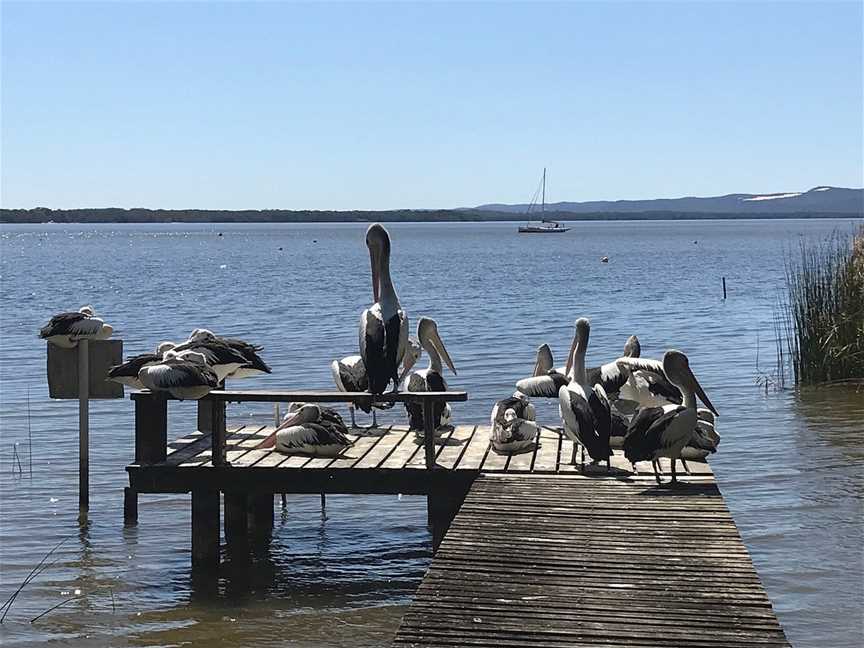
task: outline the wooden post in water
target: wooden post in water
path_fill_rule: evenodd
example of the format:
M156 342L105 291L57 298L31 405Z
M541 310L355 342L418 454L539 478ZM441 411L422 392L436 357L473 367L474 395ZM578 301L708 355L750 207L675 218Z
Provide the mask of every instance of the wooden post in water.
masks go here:
M89 340L83 339L78 342L78 388L79 410L79 518L86 518L89 510L89 367Z
M192 567L196 570L206 570L218 567L219 561L219 546L220 532L219 528L220 516L220 495L218 490L206 489L192 490Z
M247 526L248 522L247 496L245 492L224 492L224 529L225 537L232 559L239 557L239 554L248 552Z
M724 276L722 279L723 299L726 300L727 296L726 284L726 280Z
M253 538L258 541L265 540L271 535L274 524L274 493L265 493L263 494L250 494L248 497L248 529Z

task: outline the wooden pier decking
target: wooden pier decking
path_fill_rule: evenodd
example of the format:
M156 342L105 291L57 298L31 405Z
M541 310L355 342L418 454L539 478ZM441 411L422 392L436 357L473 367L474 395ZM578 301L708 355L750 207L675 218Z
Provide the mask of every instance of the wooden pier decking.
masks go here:
M553 475L483 474L474 483L438 549L394 640L394 646L431 647L447 646L561 648L599 646L703 648L741 646L760 648L789 646L721 494L712 478L686 479L687 484L677 489L660 489L649 483L586 477L564 471Z
M130 481L124 509L127 520L137 519L138 493L192 492L192 565L209 572L219 565L221 501L224 495L224 529L228 546L243 546L248 534L268 534L273 524L273 493L426 494L435 555L394 640L394 646L475 646L560 648L575 646L625 646L629 648L742 646L766 648L788 644L707 463L688 461L690 475L679 471L680 488L658 488L648 463L637 475L617 450L610 467L572 464L573 443L556 428L545 426L531 451L504 456L491 449L488 425L456 425L433 440L430 403L468 399L464 392L390 394L381 401L418 401L424 406L425 437L398 425L369 430L351 430L353 445L338 458L290 456L257 447L275 428L261 425L226 425L226 401L286 401L343 402L369 395L322 392L215 392L198 403L197 430L168 443L166 398L141 391L132 396L136 404L136 461L127 467ZM668 477L670 462L661 459L663 473Z

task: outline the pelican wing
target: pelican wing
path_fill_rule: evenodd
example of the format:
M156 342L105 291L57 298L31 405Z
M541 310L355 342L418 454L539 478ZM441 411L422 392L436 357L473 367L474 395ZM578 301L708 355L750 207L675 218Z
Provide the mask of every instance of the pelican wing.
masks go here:
M140 371L144 366L162 361L161 356L151 353L144 353L128 358L126 362L112 367L108 373L108 379L114 379L124 377L130 377L137 378Z
M588 393L587 403L591 411L593 425L589 434L583 435L586 449L593 460L607 460L612 453L609 441L611 430L611 414L609 400L601 385L595 385Z
M627 381L631 372L628 367L614 361L598 367L590 368L587 372L588 384L592 386L598 384L602 386L606 394L613 395L618 393L621 388Z
M213 388L218 387L218 380L216 374L208 366L182 361L168 361L158 364L144 367L139 374L139 378L145 386L152 389L163 390L181 387L192 387L207 386Z
M40 338L46 338L58 335L83 336L94 335L100 331L104 323L102 319L88 316L79 312L69 312L56 315L52 317L48 324L40 329Z
M653 460L655 453L664 446L663 434L678 414L686 409L682 406L653 407L640 409L631 422L623 444L626 459L632 463L639 461Z
M564 425L564 430L568 437L583 445L591 442L587 437L593 433L593 416L589 405L580 385L574 384L560 387L559 398L560 409Z
M397 317L399 321L399 329L397 353L396 359L397 369L397 374L394 378L395 383L398 383L398 367L401 366L408 348L409 330L409 323L408 318L404 310L399 309L397 313Z
M658 375L652 372L649 372L643 375L648 385L648 391L656 397L665 399L672 403L679 404L683 403L683 398L679 389L667 379L665 375Z
M364 362L360 356L356 355L347 357L331 363L331 369L334 381L337 387L341 391L354 391L359 392L368 390L368 380Z
M382 394L390 382L393 371L388 367L387 330L380 311L380 307L376 304L362 313L360 331L360 354L366 368L369 391L376 394ZM395 363L395 349L392 354L392 359Z
M517 390L529 397L542 398L554 398L558 397L560 388L568 384L568 379L561 373L551 370L547 375L525 378L517 381L516 386Z
M616 360L615 363L633 372L638 370L653 373L662 377L667 378L664 370L662 361L646 358L622 357Z

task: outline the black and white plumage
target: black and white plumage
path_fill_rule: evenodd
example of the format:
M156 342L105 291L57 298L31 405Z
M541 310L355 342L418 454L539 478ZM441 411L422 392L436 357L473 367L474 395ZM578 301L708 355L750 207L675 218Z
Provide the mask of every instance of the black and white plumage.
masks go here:
M276 451L287 454L299 454L326 457L336 457L353 444L347 436L348 430L339 414L334 409L314 404L292 403L282 422L271 435L260 444L261 448L273 447Z
M361 392L368 391L368 377L362 357L358 355L352 355L341 359L332 361L330 367L334 382L338 390L344 392ZM399 379L400 383L415 364L422 353L422 347L416 339L409 337L406 352L403 358L403 368ZM392 407L392 403L371 405L371 400L363 400L348 404L351 419L352 427L357 427L354 409L359 408L368 414L371 410L373 419L371 427L377 427L375 409L388 409Z
M75 348L79 340L84 339L104 340L109 338L113 332L113 327L107 324L100 318L96 317L92 306L82 306L77 312L66 312L54 315L48 323L40 329L39 336L51 344L64 348Z
M175 345L170 342L164 342L157 346L155 353L145 353L137 355L127 359L124 363L111 367L108 374L108 380L122 384L131 388L141 390L145 389L139 378L140 370L146 366L157 364L163 360L164 354L168 351L173 349Z
M704 461L708 455L716 453L720 442L720 436L715 427L715 418L712 412L704 408L697 408L697 420L693 435L688 443L681 452L682 463L687 470L685 460Z
M557 398L560 387L569 383L564 367L554 369L554 358L550 346L544 343L538 347L535 364L531 376L517 381L516 388L519 392L533 398Z
M669 379L664 370L662 361L641 357L641 346L636 336L632 336L628 341L630 348L630 353L625 349L625 355L615 362L622 370L626 370L629 377L620 389L618 395L621 400L633 402L637 408L653 407L682 403L682 395L680 391Z
M490 419L492 431L492 449L501 454L512 454L529 450L534 447L536 439L539 433L539 427L536 423L536 413L534 407L525 395L518 391L510 397L498 401L493 408Z
M366 241L370 257L374 303L361 314L359 334L360 355L363 360L368 378L368 390L373 394L382 394L392 383L394 390L399 385L399 368L407 348L408 332L408 317L402 309L390 275L389 265L391 245L388 232L378 223L369 226L366 235Z
M152 391L169 392L173 397L183 400L196 400L201 398L217 387L219 383L217 375L207 364L203 354L189 351L181 355L171 350L166 352L162 360L153 364L146 365L140 369L138 377L143 387Z
M421 346L429 356L429 366L425 369L410 372L405 379L402 387L404 391L419 392L431 391L436 392L447 391L447 383L443 376L443 368L442 359L455 376L457 371L440 337L435 320L425 317L421 317L418 322L417 336ZM423 408L421 404L414 402L405 404L409 422L409 429L419 433L424 432L423 413ZM433 405L433 417L436 431L445 426L449 425L451 418L451 409L449 403L437 402Z
M632 421L623 445L625 456L633 465L640 461L651 461L657 482L661 483L657 468L657 460L662 457L670 458L672 468L671 479L673 483L677 481L675 463L682 455L682 451L693 438L698 420L696 401L697 396L715 416L717 413L698 381L692 373L687 356L679 351L671 350L665 353L662 364L666 376L682 392L683 400L681 405L674 404L640 409Z
M189 349L204 352L210 362L218 362L219 370L220 380L227 378L237 379L257 376L272 373L272 369L266 364L259 354L263 347L239 339L219 336L207 329L194 329L187 341L177 346L175 350L182 351ZM209 348L211 352L207 354L204 350Z
M609 469L609 458L613 455L610 444L611 418L609 399L601 385L588 385L585 367L585 359L590 333L590 322L585 318L580 318L576 323L576 329L567 366L567 372L570 382L559 389L559 403L563 422L564 432L574 443L574 449L571 461L575 463L576 442L582 447L582 463L584 468L584 454L586 450L594 463L605 460Z

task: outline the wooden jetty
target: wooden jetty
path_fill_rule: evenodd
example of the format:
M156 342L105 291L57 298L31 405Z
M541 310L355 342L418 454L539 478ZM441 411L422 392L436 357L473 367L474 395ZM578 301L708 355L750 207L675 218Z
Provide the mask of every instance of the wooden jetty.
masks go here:
M146 392L132 394L136 407L136 462L127 467L130 479L125 510L128 521L136 518L138 493L192 493L192 567L210 569L220 562L220 493L224 495L224 530L229 545L273 529L273 493L426 494L435 555L395 638L395 646L534 646L550 648L569 646L685 647L752 646L789 646L707 463L688 462L691 474L678 476L685 483L678 489L657 488L651 469L635 474L618 451L610 467L572 465L573 444L555 428L542 428L538 442L528 453L502 456L491 449L488 425L456 425L435 438L431 431L431 406L435 401L466 401L465 392L388 394L379 401L422 402L428 432L421 438L404 426L350 431L354 444L339 458L291 456L257 448L274 426L246 425L226 427L225 402L349 402L369 395L332 392L249 392L215 391L198 403L197 430L168 443L166 397ZM662 459L663 474L669 475L669 462Z

